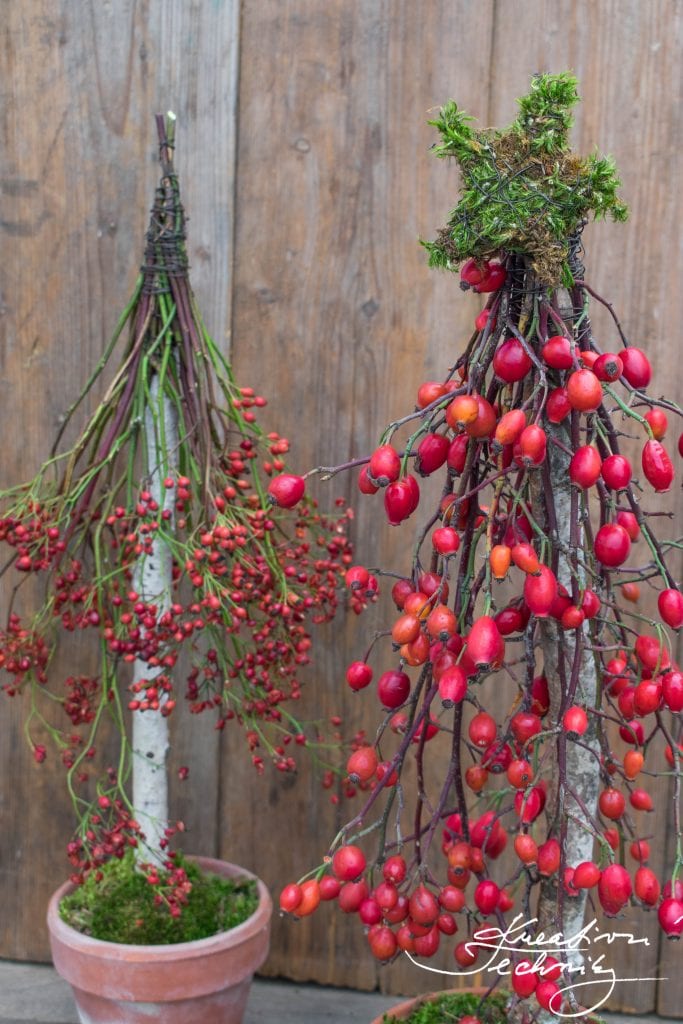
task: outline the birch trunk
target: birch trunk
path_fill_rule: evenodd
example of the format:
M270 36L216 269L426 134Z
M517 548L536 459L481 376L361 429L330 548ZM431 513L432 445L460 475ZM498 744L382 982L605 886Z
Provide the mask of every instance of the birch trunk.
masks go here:
M159 709L133 712L133 803L136 817L145 833L148 848L143 855L159 863L162 859L160 842L168 822L168 789L166 765L169 744L168 733L168 719L162 713L163 702ZM174 471L178 441L177 416L170 400L159 393L159 382L156 374L150 384L151 402L145 414L146 466L146 486L159 507L159 517L165 509L171 513L166 527L172 528L174 508L174 490L164 488L163 478ZM157 606L157 621L171 605L172 553L167 543L155 533L150 552L141 556L134 574L134 585L142 600ZM162 672L161 667L151 667L144 661L136 660L134 667L134 680L150 683Z
M583 928L587 899L586 890L580 890L578 896L570 896L564 891L562 876L565 867L573 867L594 857L594 824L599 786L599 747L594 716L589 716L589 730L576 742L561 731L557 740L557 767L548 789L546 811L549 824L560 841L562 853L560 871L542 884L538 907L539 929L560 931L567 940ZM554 434L564 447L573 450L579 445L577 414L573 414L573 426L548 424L548 477L545 490L546 523L554 548L560 552L557 573L558 579L572 595L572 575L576 594L576 572L583 587L584 579L575 557L585 548L585 536L577 488L572 487L569 477L569 454L551 441ZM568 706L576 704L589 708L596 706L598 681L595 660L591 650L587 621L580 631L563 631L553 618L540 623L542 653L550 698L550 720L557 723ZM583 961L581 951L573 951L562 958L578 971ZM570 307L559 311L568 321L572 316L571 300L564 292L559 298Z
M562 734L558 739L558 771L551 781L546 805L548 821L560 826L564 865L574 867L583 861L593 859L594 836L591 820L595 816L599 784L598 758L599 750L594 721L589 718L589 729L578 744ZM548 681L550 700L550 718L557 723L567 705L595 706L597 689L596 669L591 651L587 647L587 628L585 623L580 642L578 687L568 703L563 697L571 681L571 673L576 651L576 642L570 634L561 630L555 620L548 620L540 624L545 675ZM581 929L585 912L586 891L575 897L564 896L558 921L558 875L543 885L538 910L541 928L556 924L567 939ZM555 510L558 520L558 541L564 546L568 545L571 516L571 499L568 474L569 457L551 444L549 454ZM565 558L558 580L571 590L571 581ZM581 802L565 789L564 780Z

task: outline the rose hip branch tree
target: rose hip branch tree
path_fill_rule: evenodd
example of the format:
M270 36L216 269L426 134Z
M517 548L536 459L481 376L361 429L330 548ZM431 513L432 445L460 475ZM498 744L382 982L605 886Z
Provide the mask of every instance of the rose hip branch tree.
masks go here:
M134 293L96 370L67 415L49 459L30 481L0 493L0 538L9 555L2 571L15 577L11 603L0 636L0 662L9 696L29 689L27 731L37 762L50 761L46 736L55 741L80 824L68 851L76 882L131 846L140 847L154 883L164 886L158 863L170 835L167 784L168 719L182 700L190 713L213 712L218 730L233 721L243 727L253 766L261 773L268 758L283 773L295 770L294 748L307 745L313 758L326 763L326 743L318 728L307 731L287 705L301 696L300 668L309 661L310 624L329 620L337 606L339 585L351 556L346 534L346 509L328 519L307 499L294 512L284 462L289 442L273 430L267 433L256 420L267 401L248 387L238 387L229 365L204 326L189 283L184 214L173 164L174 117L157 116L162 175L153 207L143 263ZM59 640L77 632L96 667L62 678L51 658ZM63 436L106 371L110 383L72 445L63 450ZM103 724L111 722L120 735L117 764L102 764L98 746ZM32 577L40 583L38 601L24 600L23 585ZM176 910L184 895L179 889L166 895Z
M302 917L322 899L336 899L345 912L359 912L373 955L384 962L404 951L425 959L459 929L454 951L456 970L476 972L482 924L538 919L538 929L571 937L581 928L588 899L614 916L633 902L657 909L662 929L673 938L683 932L683 886L680 812L682 675L673 658L672 633L683 625L683 600L672 571L681 543L658 539L653 525L654 495L670 489L675 471L662 438L679 406L646 393L652 371L646 354L628 342L611 306L586 283L580 238L588 216L626 219L613 163L604 157L576 157L567 145L577 81L564 74L536 76L513 124L506 130L475 130L454 103L447 104L434 124L441 137L436 156L456 158L462 173L461 198L435 242L426 243L431 265L460 272L461 287L488 296L471 338L442 380L418 383L416 409L389 425L372 455L341 467L320 468L327 476L354 467L362 494L383 492L385 516L395 526L424 511L411 562L391 588L399 614L346 671L352 690L368 688L378 667L376 694L382 713L374 742L357 745L347 762L348 777L365 792L363 806L335 839L321 868L282 891L281 908ZM515 960L511 981L521 1015L576 1005L570 974L580 963L580 952L569 958L527 956ZM646 779L673 774L676 856L660 879L651 871L641 812L653 806ZM509 712L497 722L486 708L487 678L497 672ZM352 591L374 590L383 570L354 565L345 576ZM631 603L642 580L658 593L658 617L651 621ZM589 318L590 297L608 308L613 337L596 337ZM641 465L635 467L619 448L635 432L640 437ZM440 473L442 485L432 507L417 480ZM512 838L516 865L506 878L495 863ZM432 756L444 767L435 786L427 783ZM414 790L403 770L415 762Z

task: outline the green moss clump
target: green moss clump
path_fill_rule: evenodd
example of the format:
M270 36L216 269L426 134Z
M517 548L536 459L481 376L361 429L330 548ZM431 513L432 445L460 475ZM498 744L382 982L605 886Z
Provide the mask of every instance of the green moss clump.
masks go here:
M434 242L424 242L431 265L454 270L467 258L483 260L504 253L527 254L540 281L549 286L572 283L568 264L569 240L589 214L621 221L627 219L627 206L616 196L619 183L613 159L593 154L584 158L570 152L568 137L573 121L571 110L578 100L577 80L569 73L536 75L528 95L518 100L520 114L506 130L471 128L471 119L451 101L443 107L437 120L429 122L439 130L442 142L434 148L438 157L454 156L461 168L463 181L460 200Z
M115 943L143 945L172 944L202 939L237 926L253 914L258 904L257 883L249 879L229 879L201 872L195 864L178 855L174 863L185 870L191 889L179 916L172 916L166 903L155 901L155 896L162 888L150 884L136 865L134 855L131 850L121 860L113 859L103 866L100 880L92 873L85 882L62 900L59 909L61 919L75 929L94 938Z
M405 1024L457 1024L463 1015L475 1015L484 1024L505 1024L507 1017L506 1007L510 997L508 993L500 992L491 994L485 1002L481 1004L481 996L471 993L454 991L440 996L417 1007L406 1020ZM384 1024L395 1024L395 1019L386 1014L383 1019Z

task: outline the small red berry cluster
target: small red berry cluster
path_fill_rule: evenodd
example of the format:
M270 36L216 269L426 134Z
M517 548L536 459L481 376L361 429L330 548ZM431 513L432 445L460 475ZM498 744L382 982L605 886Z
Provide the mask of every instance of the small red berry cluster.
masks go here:
M91 873L97 882L103 879L102 866L113 858L122 859L127 850L139 848L144 841L143 830L124 801L119 797L111 798L103 794L99 796L83 823L82 833L67 844L67 854L71 867L70 881L75 885L81 884ZM160 843L162 857L154 862L141 862L139 866L150 885L154 887L154 900L157 905L164 905L173 917L179 916L191 890L186 871L175 862L175 855L168 850L170 841L175 834L184 831L184 822L166 827ZM109 787L115 791L117 782L115 769L111 768L107 772Z
M80 824L70 854L80 876L141 837L125 783L131 763L130 714L170 716L183 698L192 713L213 711L218 730L231 720L243 726L250 758L260 773L268 760L281 772L295 770L294 748L320 746L319 726L307 731L285 704L301 697L301 669L310 661L311 625L328 621L336 612L352 553L346 530L351 513L341 500L331 515L322 514L314 500L303 497L304 480L286 473L287 438L261 428L257 419L267 400L252 387L238 387L231 368L202 323L189 283L185 245L185 223L165 120L158 117L162 177L153 209L142 272L107 352L60 428L51 455L31 481L0 492L0 543L9 551L4 570L16 575L0 645L1 686L11 697L31 686L27 729L38 764L48 759L47 734L59 749ZM122 736L118 771L95 770L100 725L112 719ZM85 396L93 392L106 368L112 382L68 450L62 440ZM79 635L77 655L84 668L61 679L51 658L59 639ZM61 729L49 712L58 702L69 723ZM186 686L176 677L182 664Z

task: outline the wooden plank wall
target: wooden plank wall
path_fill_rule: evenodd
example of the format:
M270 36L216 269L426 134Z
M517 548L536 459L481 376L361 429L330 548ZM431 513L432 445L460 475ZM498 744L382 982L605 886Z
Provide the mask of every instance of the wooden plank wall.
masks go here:
M178 164L188 213L194 286L212 333L230 351L240 379L268 394L270 423L292 439L295 467L335 463L370 449L384 423L412 407L416 384L441 373L467 336L478 303L460 293L453 278L427 270L417 238L431 236L455 201L454 169L430 158L429 112L451 96L488 125L509 122L534 70L574 69L583 95L574 135L577 150L597 148L615 155L632 215L627 226L593 225L585 234L590 279L614 302L629 334L656 357L655 389L681 398L683 378L677 335L683 316L681 287L681 53L683 10L679 0L432 0L418 5L408 0L129 0L5 1L0 58L1 422L3 482L18 479L44 456L55 424L94 364L134 281L156 173L152 113L171 108L178 114ZM273 887L316 864L342 818L309 772L292 781L254 776L238 734L223 734L220 745L207 723L192 722L175 746L174 763L191 763L191 779L175 796L174 812L188 820L193 848L249 864ZM71 830L68 807L51 775L34 765L21 736L21 706L5 701L0 724L0 886L0 956L42 960L47 954L42 918L47 897L64 873L61 850ZM355 923L324 907L311 921L275 923L269 974L399 992L433 988L433 979L409 964L376 970ZM343 683L344 666L364 648L365 626L354 619L326 628L319 639L308 710L313 717L340 711L352 728L374 727L372 699L353 698ZM680 946L659 941L655 922L647 928L664 983L624 984L610 1003L616 1009L681 1015ZM375 506L359 502L356 531L359 559L398 564L406 534L380 528ZM325 494L355 497L350 481L339 481ZM659 844L656 866L673 853ZM654 832L664 836L667 821L660 814Z
M94 368L137 277L158 170L153 113L174 109L180 122L185 161L195 155L183 198L192 216L191 262L197 268L197 297L211 311L217 339L229 345L236 126L235 109L239 15L238 4L144 3L134 0L75 2L2 3L0 218L3 256L0 280L2 299L2 484L20 482L47 456L56 424ZM0 788L0 885L4 896L0 916L0 948L8 956L31 959L49 956L43 922L46 898L68 866L61 854L73 824L62 790L52 784L60 766L44 771L34 763L22 734L22 715L26 708L4 698L0 731L0 762L5 783ZM175 766L193 759L199 775L214 776L219 754L217 739L209 728L196 735L194 716L173 751ZM216 847L219 823L215 785L199 800L180 794L177 813L185 815L186 802L196 803L193 820L208 851ZM54 670L64 676L85 670L77 648L61 651Z

